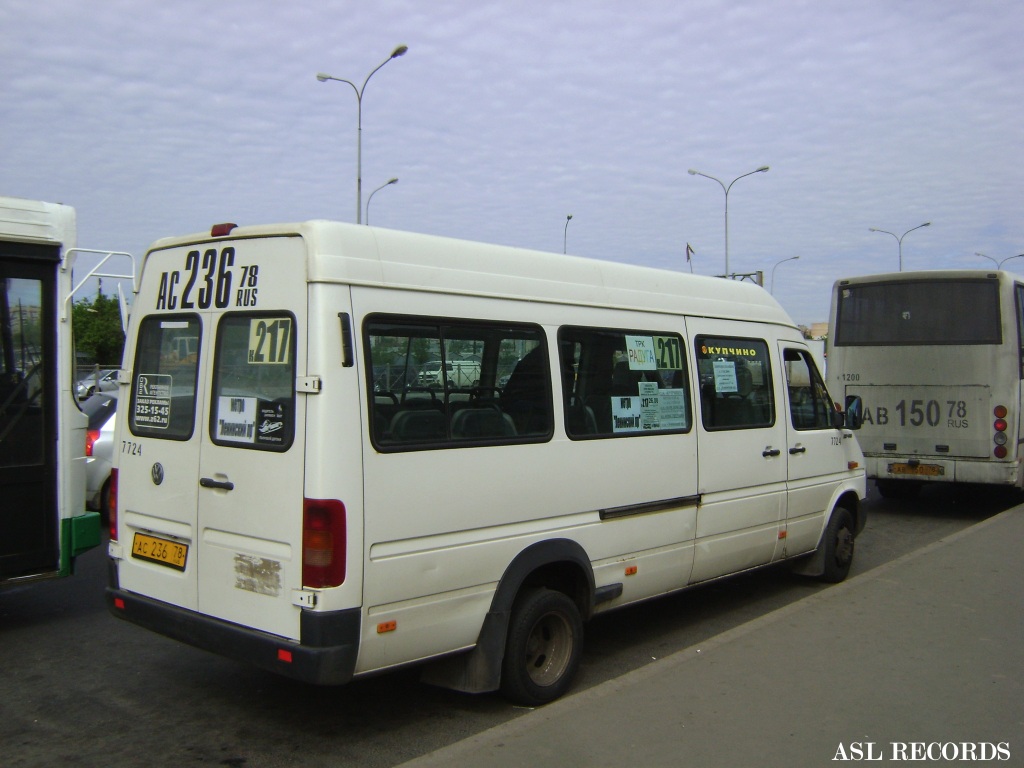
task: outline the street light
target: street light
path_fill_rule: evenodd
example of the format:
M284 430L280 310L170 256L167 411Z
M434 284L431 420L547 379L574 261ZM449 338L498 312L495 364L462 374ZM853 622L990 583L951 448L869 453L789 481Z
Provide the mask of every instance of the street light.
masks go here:
M566 220L564 231L563 246L563 254L567 253L567 231L568 223L572 220L573 216L572 214L568 214Z
M370 194L366 206L366 224L369 225L369 207L373 197L377 192L386 187L397 183L400 180L396 177L391 179L384 184L375 189Z
M982 253L976 252L974 255L988 259L995 264L997 269L1002 269L1002 265L1008 261L1012 259L1024 257L1024 253L1018 254L999 261Z
M725 194L725 276L728 277L729 273L729 239L728 216L728 198L729 192L733 184L740 179L753 174L767 172L770 166L762 166L762 167L737 177L730 182L728 186L719 179L715 177L693 169L688 170L689 175L696 175L705 177L719 183Z
M921 228L930 226L931 222L927 222L910 229L903 233L903 235L897 236L895 233L871 227L869 231L889 234L897 240L899 248L899 271L902 272L902 241L905 236L911 232Z
M775 269L781 264L791 260L796 260L800 258L799 256L794 256L779 261L773 266L771 275L770 288L770 294L774 295L774 283Z
M362 131L361 124L361 108L363 93L368 82L373 75L391 60L405 54L409 48L405 45L400 45L394 49L390 56L368 74L361 87L357 87L354 83L346 79L336 77L323 73L317 73L317 80L321 82L332 80L349 84L354 90L357 100L357 183L356 222L361 223L362 204L361 199L361 135Z

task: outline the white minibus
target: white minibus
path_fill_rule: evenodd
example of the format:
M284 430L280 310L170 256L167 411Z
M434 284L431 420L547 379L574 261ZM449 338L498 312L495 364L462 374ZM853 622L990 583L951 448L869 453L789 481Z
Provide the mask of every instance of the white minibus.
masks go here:
M803 573L838 582L847 574L864 520L862 455L854 437L856 402L846 415L835 408L805 341L780 306L759 286L620 264L345 224L316 221L272 226L216 225L208 233L157 241L146 255L128 334L117 423L116 514L108 550L113 562L107 600L114 615L166 635L304 681L330 685L412 664L423 665L425 681L469 692L501 690L512 700L534 706L566 692L580 661L584 621L599 613L756 567L787 561ZM476 360L472 381L423 386L418 375L430 361ZM178 355L181 338L198 339L195 355Z
M836 281L833 291L828 348L828 379L836 397L859 396L863 404L863 426L858 436L866 457L867 473L884 497L911 497L926 483L969 483L1022 487L1020 422L1024 323L1024 284L1007 272L986 270L908 272L860 276Z

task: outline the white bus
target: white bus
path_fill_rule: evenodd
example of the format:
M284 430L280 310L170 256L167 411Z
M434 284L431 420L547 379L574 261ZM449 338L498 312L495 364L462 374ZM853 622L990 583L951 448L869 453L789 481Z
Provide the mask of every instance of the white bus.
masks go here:
M85 511L85 463L86 418L76 404L71 323L66 312L72 291L70 263L76 243L75 210L69 206L0 196L0 498L0 585L71 574L75 557L100 543L100 515Z
M838 582L850 570L855 536L864 525L862 454L830 398L805 341L779 305L756 285L332 222L272 226L217 225L208 233L157 241L145 257L125 351L126 382L117 420L116 512L108 602L114 615L177 639L302 680L330 685L410 664L423 664L425 680L467 692L501 690L514 701L540 705L567 690L580 659L583 622L595 614L748 569L789 560L801 572ZM424 387L417 376L427 363L477 359L473 382ZM184 360L174 352L181 337L198 339L197 354Z
M1024 285L1008 273L998 270L908 272L863 276L836 281L833 292L828 343L828 380L836 396L861 396L864 409L863 426L858 437L866 457L868 477L875 479L879 492L886 497L914 496L924 483L975 483L1021 487L1021 389L1024 316Z

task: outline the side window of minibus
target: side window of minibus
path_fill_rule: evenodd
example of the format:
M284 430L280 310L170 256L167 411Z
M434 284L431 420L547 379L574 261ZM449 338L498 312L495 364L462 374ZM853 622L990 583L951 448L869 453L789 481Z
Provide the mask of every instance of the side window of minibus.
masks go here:
M477 321L432 320L428 318L380 315L369 318L363 326L372 406L369 415L371 440L381 450L417 450L545 440L552 434L551 378L543 330L537 326Z
M682 338L675 333L613 329L564 327L559 330L559 356L566 434L572 439L633 436L688 431L692 423Z
M784 362L790 410L793 427L798 430L807 429L825 429L831 427L831 416L834 406L815 364L808 351L788 348L784 352Z
M759 339L699 336L695 340L700 388L700 399L703 426L708 430L760 428L772 426L775 422L775 410L772 385L771 367L767 343Z

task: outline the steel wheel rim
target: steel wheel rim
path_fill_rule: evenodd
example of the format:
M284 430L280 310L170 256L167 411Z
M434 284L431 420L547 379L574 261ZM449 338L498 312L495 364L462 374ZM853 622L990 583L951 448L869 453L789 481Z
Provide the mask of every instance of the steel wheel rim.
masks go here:
M531 681L538 686L547 686L556 683L564 674L570 662L574 640L571 626L564 616L557 613L548 613L538 619L532 628L526 646L526 668Z

